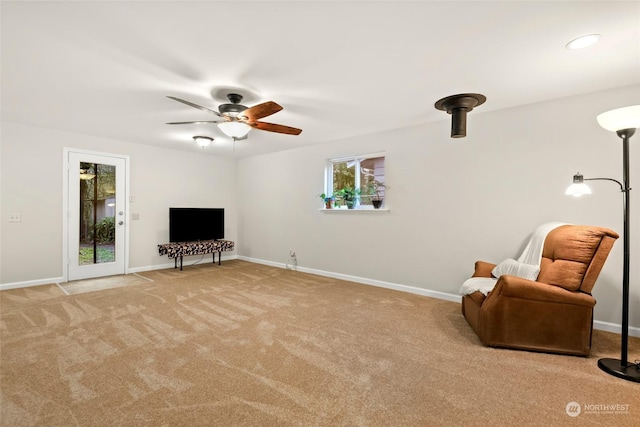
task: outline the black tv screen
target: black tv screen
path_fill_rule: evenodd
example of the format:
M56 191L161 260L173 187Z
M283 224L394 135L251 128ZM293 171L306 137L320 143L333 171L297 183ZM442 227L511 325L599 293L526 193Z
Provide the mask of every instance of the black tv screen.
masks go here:
M172 208L169 209L169 238L170 242L179 242L224 239L224 208Z

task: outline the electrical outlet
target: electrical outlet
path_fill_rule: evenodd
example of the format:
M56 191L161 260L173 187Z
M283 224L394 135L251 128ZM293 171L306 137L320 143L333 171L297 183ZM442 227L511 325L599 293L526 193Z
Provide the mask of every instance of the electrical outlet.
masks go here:
M290 251L290 257L292 258L296 258L296 254L294 250L290 250L289 253Z
M9 215L9 222L21 222L21 214L19 213L14 213Z

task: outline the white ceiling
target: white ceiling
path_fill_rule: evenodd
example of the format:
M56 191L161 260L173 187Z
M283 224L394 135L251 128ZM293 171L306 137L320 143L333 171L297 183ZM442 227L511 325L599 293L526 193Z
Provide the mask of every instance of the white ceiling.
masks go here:
M436 100L452 94L472 92L484 94L488 101L469 115L470 122L476 114L573 95L640 83L640 2L520 1L355 1L351 2L269 1L153 1L59 2L1 1L2 120L139 143L233 157L244 157L448 119L449 115L434 108ZM169 121L211 120L216 117L166 98L173 95L216 110L223 101L218 95L233 87L246 96L243 104L250 106L272 99L285 109L263 120L304 129L300 137L252 130L247 140L234 144L213 125L166 126ZM564 45L573 38L590 33L602 34L601 43L581 51L569 51ZM214 145L202 150L191 140L193 135L208 135L215 139Z

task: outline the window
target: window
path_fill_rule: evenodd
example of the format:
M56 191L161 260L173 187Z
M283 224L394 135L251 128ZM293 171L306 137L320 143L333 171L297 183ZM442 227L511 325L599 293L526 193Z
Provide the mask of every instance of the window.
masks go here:
M385 196L385 157L383 152L373 154L334 159L329 160L326 183L326 194L334 196L334 208L370 208L375 204L378 208Z

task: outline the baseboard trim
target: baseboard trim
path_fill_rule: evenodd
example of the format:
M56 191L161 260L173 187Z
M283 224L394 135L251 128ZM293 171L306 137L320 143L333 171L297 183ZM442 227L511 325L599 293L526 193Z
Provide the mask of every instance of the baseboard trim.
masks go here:
M297 271L350 281L363 284L381 287L420 295L459 303L461 302L461 296L456 294L452 294L388 282L331 272L321 270L302 267L298 266ZM621 325L617 324L599 321L594 321L594 329L621 334ZM248 257L242 256L236 257L241 260L282 268L287 268L286 264ZM629 326L629 335L635 337L640 337L640 328Z
M362 284L385 288L459 303L461 302L461 296L457 295L389 282L355 276L315 269L297 266L296 271L344 280ZM0 284L0 291L21 288L60 283L63 281L63 277L55 277L46 279ZM288 264L237 255L222 256L222 261L237 259L250 262L286 269ZM127 269L127 273L136 273L170 268L174 268L174 262L161 264L131 268ZM621 334L621 325L613 323L594 320L594 329ZM635 337L640 337L640 327L629 326L629 335ZM189 263L183 266L188 267Z
M64 282L63 276L51 278L1 284L0 285L0 291L5 290L30 287L51 284L55 284ZM174 262L154 265L130 268L126 269L126 274L138 273L141 272L165 269L170 268L174 268ZM230 255L228 256L223 256L222 261L237 259L237 255ZM191 265L187 259L184 259L183 266L185 268Z
M127 274L138 273L148 271L159 270L161 269L174 268L174 264L172 261L171 263L167 263L147 266L130 268L127 269Z
M619 334L621 334L621 329L622 331L621 325L608 322L594 320L594 329ZM640 328L631 326L629 326L629 336L640 337Z
M148 271L158 270L170 268L174 268L175 264L172 260L171 262L162 264L131 268L127 269L127 273L138 273ZM183 269L193 264L193 258L200 256L198 255L192 255L191 261L186 257L183 258ZM221 261L233 260L239 257L236 255L230 255L226 256L222 256ZM209 257L207 263L213 260ZM204 264L204 262L200 262L197 264Z
M309 268L298 266L296 270L302 272L354 282L374 286L431 297L461 303L461 296L447 293L420 288L394 283L344 274ZM286 268L286 264L247 257L242 256L238 256L238 259L246 261L277 267Z
M38 286L49 284L54 284L63 281L63 277L55 277L53 278L42 279L27 281L17 282L2 284L0 284L0 291L5 290Z

